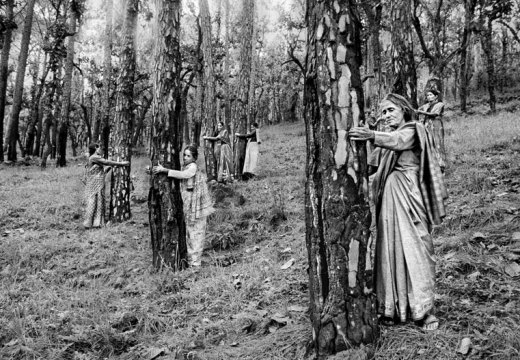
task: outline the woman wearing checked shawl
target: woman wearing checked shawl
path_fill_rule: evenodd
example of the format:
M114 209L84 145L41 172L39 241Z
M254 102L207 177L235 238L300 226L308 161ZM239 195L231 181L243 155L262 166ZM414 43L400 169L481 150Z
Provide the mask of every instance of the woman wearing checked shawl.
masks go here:
M433 145L432 136L422 124L413 121L413 110L410 104L404 97L394 94L388 94L381 104L382 117L389 132L381 132L362 127L355 127L349 131L350 140L367 141L376 148L370 165L376 165L377 169L372 186L374 200L376 204L377 232L375 264L375 277L379 311L382 317L382 322L391 325L395 320L406 321L409 317L425 330L434 330L438 328L439 320L433 315L434 303L435 263L431 231L433 225L438 224L445 215L444 200L447 196L442 175Z
M165 168L160 164L152 168L153 174L166 173L171 178L181 179L181 195L183 202L183 209L186 225L186 237L189 266L200 266L202 253L204 248L205 235L207 220L207 216L214 212L213 203L206 183L207 179L204 173L199 170L196 161L198 157L198 149L194 146L190 145L185 148L183 155L183 166L182 170L173 170Z

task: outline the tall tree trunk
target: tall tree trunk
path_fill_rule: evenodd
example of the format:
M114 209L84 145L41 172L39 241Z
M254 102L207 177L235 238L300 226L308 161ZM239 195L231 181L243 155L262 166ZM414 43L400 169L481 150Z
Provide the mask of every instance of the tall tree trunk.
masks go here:
M19 117L22 107L22 96L23 96L25 72L26 67L32 27L32 23L34 11L35 0L28 0L26 8L25 20L20 47L20 51L17 65L15 87L13 97L13 102L10 121L8 125L5 142L8 147L8 160L13 161L17 161L17 154L16 147L19 135Z
M69 24L70 33L73 34L68 38L67 49L67 54L64 66L63 91L61 110L59 118L59 124L57 124L58 133L57 142L57 156L56 167L66 167L66 155L68 135L70 108L72 89L72 83L74 60L75 51L76 31L77 22L79 19L80 14L75 9L71 9L70 13ZM75 1L71 4L74 8Z
M118 87L116 101L116 113L115 120L116 130L114 134L114 153L117 161L131 161L132 149L132 137L135 117L134 112L134 87L136 67L135 34L136 32L139 0L127 0L126 16L123 31L124 37L124 41L121 59L121 74L118 83ZM122 222L131 218L130 199L130 186L131 182L130 175L130 167L115 167L113 170L113 187L111 191L110 220L116 222Z
M370 211L368 201L368 185L365 143L350 143L346 137L350 127L362 125L364 119L362 86L359 68L361 64L360 31L361 27L354 0L343 1L339 6L336 0L307 0L307 50L304 92L305 119L307 135L307 151L305 204L306 212L306 240L308 252L310 288L310 307L314 341L319 359L325 359L328 354L335 353L362 343L373 343L378 335L375 295L373 289L373 244L369 243Z
M37 134L37 128L41 126L39 114L40 103L44 88L45 88L45 80L48 74L49 70L47 59L47 55L45 53L42 68L42 75L39 82L38 81L39 69L37 69L36 75L33 81L34 89L32 93L31 104L27 134L25 145L27 155L34 155L38 156L39 152L35 150L35 138ZM41 129L39 131L41 134Z
M197 20L198 40L196 54L196 59L197 59L195 67L197 88L196 87L194 117L192 126L193 126L191 138L193 143L198 147L200 144L200 137L202 129L203 119L204 90L204 73L202 45L203 38L200 16ZM205 129L205 134L208 135L214 129Z
M132 143L132 148L135 148L138 144L139 139L141 136L143 131L144 125L144 121L152 103L152 97L150 96L144 96L143 99L143 104L141 104L141 107L138 114L138 118L135 125L133 134Z
M215 128L216 113L215 94L215 79L213 63L212 35L211 22L207 0L199 0L200 15L199 16L202 35L203 73L204 106L202 111L203 117L203 123L207 133L210 129L210 136L214 136L213 132ZM206 173L209 181L217 179L217 159L215 159L213 149L213 142L209 141L205 141L205 149Z
M468 66L468 44L470 43L471 35L471 22L473 18L476 2L475 0L465 0L464 4L465 10L465 15L464 26L461 43L467 46L462 46L460 57L460 88L459 95L461 111L463 112L467 112L467 103L469 80L469 76L470 66Z
M496 111L496 97L495 93L496 79L493 49L492 37L493 33L492 24L492 20L488 17L486 25L481 35L481 42L483 50L486 56L486 70L488 78L488 82L489 104L491 113Z
M46 92L46 96L42 103L43 119L43 130L42 134L43 138L43 144L41 150L41 167L46 169L47 159L50 154L52 150L51 131L53 121L52 108L56 92L59 82L59 80L56 73L54 73L53 78Z
M368 25L369 37L367 41L367 54L366 65L368 78L364 83L365 105L375 116L381 99L384 95L383 93L384 81L383 77L381 56L382 48L380 43L380 39L382 11L382 3L374 4L365 1L361 3L368 20Z
M4 137L4 123L5 111L7 88L7 82L9 73L8 69L10 48L11 48L13 26L7 26L7 27L3 35L3 45L1 54L0 69L0 162L4 162L4 145L3 141ZM13 22L14 14L14 0L7 0L5 17L10 24Z
M418 105L417 98L417 78L415 62L412 31L411 6L411 0L396 0L392 3L390 12L391 18L391 27L390 31L392 35L391 58L392 70L391 74L392 84L392 92L402 95L408 98L416 109Z
M240 133L247 133L247 121L249 106L249 92L251 80L252 56L252 46L254 26L255 0L243 0L242 7L241 24L242 22L241 39L240 69L237 93L237 122L236 130ZM242 174L245 161L246 141L242 139L238 139L235 148L235 178L240 179Z
M106 0L105 32L103 42L104 59L103 78L103 85L101 89L101 101L102 105L101 114L101 124L103 137L104 153L105 158L108 158L110 130L111 86L112 82L112 63L111 59L112 55L112 28L113 0Z
M180 22L181 0L155 0L157 28L157 33L155 37L154 70L153 88L154 94L152 108L151 160L153 165L160 163L169 169L180 169L180 156L182 137L180 130L180 111L181 107L179 102L181 85L180 80L181 63L180 44ZM158 269L168 267L175 271L183 269L187 263L186 234L179 180L170 180L165 174L151 175L148 202L154 267Z

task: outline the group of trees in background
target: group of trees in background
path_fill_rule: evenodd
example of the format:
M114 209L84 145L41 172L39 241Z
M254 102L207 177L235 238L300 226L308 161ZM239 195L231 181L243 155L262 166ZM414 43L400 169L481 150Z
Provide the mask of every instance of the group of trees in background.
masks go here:
M518 83L520 36L520 0L368 0L364 1L302 0L283 1L255 0L88 0L0 0L0 162L29 157L40 158L43 169L49 157L59 166L67 166L67 156L77 156L90 141L103 143L106 156L129 161L135 152L147 147L153 164L160 162L167 167L178 168L181 144L194 143L204 148L208 178L215 179L216 168L210 143L200 143L201 135L212 135L221 120L232 134L246 132L253 121L265 125L305 118L308 137L307 185L306 189L312 311L318 346L323 353L334 352L351 342L369 342L377 336L371 287L370 247L368 243L368 212L364 150L348 144L346 133L350 127L364 122L365 112L376 112L380 99L391 90L405 95L417 106L429 81L434 81L444 95L466 112L471 93L487 89L490 111L496 110L497 90ZM178 185L160 177L152 177L149 203L155 267L181 268L184 230ZM115 222L130 218L130 169L115 170L110 213ZM240 177L245 153L245 142L234 141L235 176ZM349 184L354 191L345 191L342 184ZM339 191L345 198L335 199Z

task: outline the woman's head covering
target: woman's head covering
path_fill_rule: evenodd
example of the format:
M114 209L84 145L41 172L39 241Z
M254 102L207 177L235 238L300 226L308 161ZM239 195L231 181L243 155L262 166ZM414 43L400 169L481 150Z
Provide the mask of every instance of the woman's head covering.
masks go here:
M398 94L393 93L389 93L383 100L384 101L389 101L391 102L402 109L404 116L405 123L410 121L413 120L414 111L412 106L408 100L403 96Z
M89 153L89 155L93 155L98 147L99 147L99 144L97 143L91 143L91 145L90 143L88 147Z
M426 94L429 93L431 93L435 95L436 96L440 95L439 94L439 91L438 90L434 88L429 88L431 89L426 90Z

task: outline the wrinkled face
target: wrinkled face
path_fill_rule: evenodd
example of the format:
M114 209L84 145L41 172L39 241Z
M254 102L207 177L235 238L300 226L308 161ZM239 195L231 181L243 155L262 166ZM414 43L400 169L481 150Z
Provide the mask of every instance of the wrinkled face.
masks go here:
M392 129L396 129L405 123L403 110L399 106L388 100L384 100L381 106L381 110L383 119L386 125Z
M220 131L222 130L223 126L221 123L217 123L217 130Z
M190 150L185 150L183 154L183 158L184 164L188 164L194 162L195 160Z
M428 101L431 102L435 101L436 99L437 101L437 95L435 95L435 94L431 92L427 92L426 96Z

